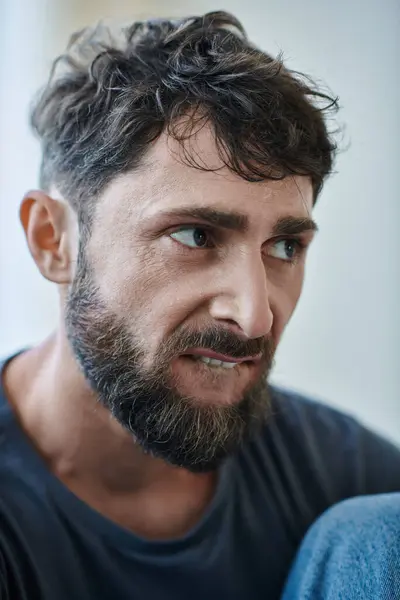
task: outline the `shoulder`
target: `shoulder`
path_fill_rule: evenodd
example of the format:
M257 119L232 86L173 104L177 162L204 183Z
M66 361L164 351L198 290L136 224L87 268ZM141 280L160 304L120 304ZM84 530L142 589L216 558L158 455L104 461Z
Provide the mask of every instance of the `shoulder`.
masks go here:
M270 386L271 400L273 416L280 422L288 427L293 427L298 431L299 426L307 427L318 432L322 429L330 431L333 434L338 433L349 432L360 427L360 423L350 415L321 402L297 392L274 386Z
M400 449L383 437L371 430L354 417L333 407L299 393L271 386L272 419L276 420L277 425L291 433L303 442L307 442L329 447L333 444L340 453L347 453L380 449L385 456L396 461L400 460Z
M363 445L374 439L384 446L391 446L388 442L369 430L354 417L333 407L299 393L276 387L271 386L271 419L278 428L287 435L291 436L294 441L301 444L303 448L310 450L318 448L335 449L337 453L344 455L351 454L362 449Z
M386 493L400 490L400 450L387 440L370 430L353 417L334 408L300 394L271 386L271 401L272 413L264 433L264 439L271 438L280 448L281 453L288 458L298 471L314 478L334 501L350 496L375 493Z

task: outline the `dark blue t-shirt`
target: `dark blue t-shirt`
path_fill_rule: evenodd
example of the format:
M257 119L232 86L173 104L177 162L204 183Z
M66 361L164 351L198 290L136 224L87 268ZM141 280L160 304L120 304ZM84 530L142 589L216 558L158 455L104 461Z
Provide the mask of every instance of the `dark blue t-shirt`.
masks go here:
M21 429L0 385L0 599L9 600L275 600L279 598L294 555L307 528L326 508L342 499L361 494L400 491L400 451L386 441L362 427L353 418L294 394L272 388L273 414L263 431L223 465L214 499L198 525L180 540L157 542L142 539L104 517L80 500L52 475Z

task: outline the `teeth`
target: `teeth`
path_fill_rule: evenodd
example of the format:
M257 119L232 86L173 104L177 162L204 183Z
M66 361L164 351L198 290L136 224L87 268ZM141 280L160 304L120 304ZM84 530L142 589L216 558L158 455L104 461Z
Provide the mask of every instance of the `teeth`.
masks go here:
M237 363L231 362L227 362L209 358L208 357L200 356L201 357L197 356L195 358L209 365L209 366L226 368L227 369L231 369L235 367Z
M207 364L210 364L211 363L211 359L207 357L197 357L199 360Z

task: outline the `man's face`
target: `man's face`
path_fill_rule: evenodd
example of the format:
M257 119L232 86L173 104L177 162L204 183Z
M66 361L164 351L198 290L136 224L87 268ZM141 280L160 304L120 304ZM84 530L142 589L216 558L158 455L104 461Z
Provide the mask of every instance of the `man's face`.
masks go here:
M77 269L67 302L66 315L67 333L80 366L101 400L123 426L130 430L144 449L174 464L196 471L212 469L266 418L268 411L268 389L264 381L271 367L275 348L300 296L304 273L305 250L313 236L310 214L312 206L311 182L305 177L291 178L276 182L249 183L224 168L216 173L199 170L180 162L178 146L163 136L153 145L142 168L114 180L98 200L91 236L79 253ZM218 165L217 151L209 131L205 128L196 137L196 150L208 166Z

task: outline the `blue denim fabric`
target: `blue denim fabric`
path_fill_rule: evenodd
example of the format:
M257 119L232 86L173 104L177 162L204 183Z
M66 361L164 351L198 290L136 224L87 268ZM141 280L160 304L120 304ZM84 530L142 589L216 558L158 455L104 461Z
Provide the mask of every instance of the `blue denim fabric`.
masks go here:
M309 530L300 548L289 576L282 600L400 600L400 493L375 496L357 497L340 503L328 510Z

